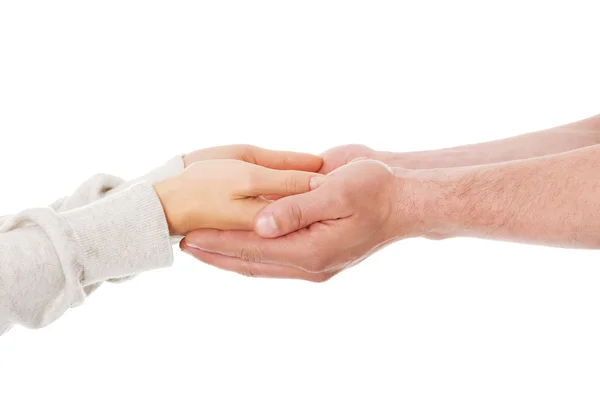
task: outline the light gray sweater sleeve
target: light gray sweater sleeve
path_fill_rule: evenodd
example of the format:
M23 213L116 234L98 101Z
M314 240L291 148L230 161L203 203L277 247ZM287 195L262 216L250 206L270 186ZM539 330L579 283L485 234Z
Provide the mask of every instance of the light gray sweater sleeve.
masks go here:
M107 280L118 280L152 269L168 266L172 263L172 242L161 204L151 184L181 172L183 168L182 157L177 157L141 178L127 183L110 175L96 175L78 188L71 196L58 200L48 208L32 209L0 219L0 334L16 324L34 328L44 327L59 317L70 307L79 305L98 285Z

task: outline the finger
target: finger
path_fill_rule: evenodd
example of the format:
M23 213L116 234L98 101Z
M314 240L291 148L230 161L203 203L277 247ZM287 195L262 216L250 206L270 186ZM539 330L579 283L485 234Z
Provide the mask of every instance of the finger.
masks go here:
M318 172L324 162L321 157L312 154L284 151L278 151L265 149L258 147L250 147L244 161L250 162L267 168L282 170L295 170L313 172Z
M233 222L230 226L224 225L220 225L220 230L241 230L252 231L254 228L256 219L259 214L271 201L258 197L253 198L249 198L234 203L228 212L229 219Z
M227 221L220 221L219 225L219 229L224 230L242 230L249 231L253 230L255 219L259 212L270 203L269 201L260 197L251 198L244 199L240 201L234 201L228 208L227 217Z
M337 199L336 193L323 187L303 194L283 198L271 203L259 212L256 220L254 228L257 234L266 238L272 238L279 237L306 227L317 222L348 217L350 214L344 214L341 204Z
M263 196L266 200L273 201L277 200L285 196L277 195L266 195L264 196Z
M266 168L259 166L254 166L250 176L250 182L244 193L239 193L247 196L274 195L286 196L303 193L311 190L311 178L319 179L323 177L318 174L310 172L291 170L279 170Z
M223 231L212 229L201 229L188 233L183 241L187 246L208 252L241 259L248 262L280 265L298 268L310 272L318 272L324 269L322 253L327 250L325 247L315 248L311 243L318 241L331 244L334 239L326 227L315 224L309 228L275 239L265 239L250 231Z
M208 252L190 247L182 240L181 249L191 255L195 258L205 263L227 271L235 272L242 275L252 277L257 277L287 279L297 279L315 282L324 282L335 275L340 271L331 271L315 273L307 272L298 268L273 264L258 263L246 261L241 259Z

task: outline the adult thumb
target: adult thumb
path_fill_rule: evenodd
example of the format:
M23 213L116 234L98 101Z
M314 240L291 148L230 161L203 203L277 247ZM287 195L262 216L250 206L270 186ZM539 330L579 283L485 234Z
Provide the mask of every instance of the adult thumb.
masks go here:
M255 232L260 236L267 238L272 238L279 237L306 227L316 222L336 218L332 203L328 197L326 190L315 190L305 193L286 197L273 202L263 209L257 216L254 226Z

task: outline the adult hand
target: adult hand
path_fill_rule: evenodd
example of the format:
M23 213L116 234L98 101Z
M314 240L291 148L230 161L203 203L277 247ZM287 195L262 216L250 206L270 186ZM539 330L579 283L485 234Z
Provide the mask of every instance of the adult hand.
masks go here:
M366 146L357 144L350 144L336 147L329 149L321 154L323 161L322 166L318 172L322 174L327 174L357 159L371 159L383 161L377 156L380 153Z
M237 160L208 160L194 162L179 175L155 184L155 189L163 207L171 233L175 235L182 235L194 229L210 228L234 230L239 229L251 230L257 213L270 202L261 196L268 195L287 196L309 191L311 177L321 177L318 173L290 170L275 170Z
M229 145L202 149L186 154L183 158L186 167L196 162L201 161L221 159L232 159L254 164L273 169L286 170L296 170L313 172L317 172L322 166L323 160L319 157L311 154L282 151L269 150L249 145Z
M319 178L322 182L319 187L305 194L287 197L272 203L261 211L255 223L256 232L201 230L190 232L181 243L181 248L203 262L228 270L251 276L286 278L296 278L318 282L327 280L342 270L362 261L371 254L397 239L419 235L420 219L417 211L412 208L412 191L410 181L397 176L389 167L379 161L365 160L350 163L336 170L326 177Z

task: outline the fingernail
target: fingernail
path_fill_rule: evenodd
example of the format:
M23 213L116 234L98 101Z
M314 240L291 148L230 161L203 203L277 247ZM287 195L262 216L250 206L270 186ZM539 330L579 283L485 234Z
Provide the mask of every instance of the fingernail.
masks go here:
M324 181L325 178L321 176L315 176L311 178L310 181L309 185L311 190L314 190L320 186L321 186Z
M261 236L266 237L275 236L278 230L276 222L273 214L266 214L259 217L256 223L256 232Z

